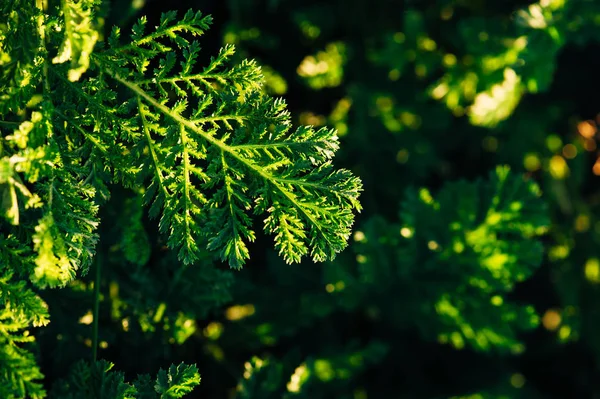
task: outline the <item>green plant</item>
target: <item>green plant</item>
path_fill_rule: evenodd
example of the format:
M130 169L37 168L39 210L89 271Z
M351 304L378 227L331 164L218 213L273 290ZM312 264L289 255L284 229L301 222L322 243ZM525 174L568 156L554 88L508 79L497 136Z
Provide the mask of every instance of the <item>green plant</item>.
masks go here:
M331 161L339 145L335 130L303 127L293 130L284 101L270 98L261 91L262 77L260 68L250 60L231 66L228 61L235 49L228 45L202 69L197 63L201 48L193 38L204 34L212 18L190 11L178 20L175 12L163 14L156 29L146 33L146 19L142 17L124 41L118 28L113 29L106 43L98 40L102 35L94 15L102 4L99 0L63 0L59 9L39 0L2 0L0 12L8 17L0 25L0 128L0 187L2 220L0 226L0 302L5 306L0 323L0 397L44 397L46 393L38 381L42 376L24 342L32 341L29 328L48 324L48 312L38 289L63 287L90 269L98 242L99 210L119 184L133 194L133 212L124 213L122 242L131 260L148 251L139 227L141 205L148 206L151 218L159 218L159 231L168 237L167 246L177 252L182 270L211 253L238 270L249 258L248 243L255 240L253 217L263 216L265 231L274 236L275 248L287 263L299 262L305 256L317 261L331 260L347 245L362 183L347 170L334 168ZM65 397L135 397L146 397L148 383L127 385L120 374L107 374L112 366L103 362L77 366L70 381L63 386ZM180 370L172 367L168 378L160 371L155 392L163 397L180 397L200 381L195 366ZM102 260L96 259L93 358L96 362L99 291ZM90 378L103 383L85 388Z
M161 397L187 394L190 398L410 399L588 398L598 396L600 260L599 117L593 85L600 67L600 3L595 0L0 0L0 397ZM329 258L337 246L312 247L310 216L339 241L348 234L345 212L357 210L349 172L331 174L330 155L339 145L324 126L336 127L340 147L334 165L353 170L365 184L350 247L333 260L313 263L314 256ZM328 194L312 179L343 180ZM205 34L209 20L203 15L184 13L190 6L215 16ZM285 95L287 107L264 94ZM300 209L273 182L294 194ZM314 125L294 131L290 125Z
M226 350L225 359L243 350L235 345L237 335L262 340L252 354L294 349L316 357L348 352L338 343L384 341L389 354L365 372L354 373L343 389L321 380L318 393L300 391L310 397L352 397L462 398L594 396L599 390L592 383L598 364L598 255L599 235L597 189L600 162L596 162L598 138L598 103L589 87L597 77L600 3L592 0L493 1L442 0L429 2L275 0L261 7L254 1L230 0L226 9L231 16L224 27L223 42L236 44L240 55L253 57L274 71L271 90L286 93L300 121L337 126L340 132L343 150L336 159L357 170L365 183L364 210L350 249L325 267L288 276L281 272L271 279L247 278L255 285L236 300L256 306L256 315L223 325L223 335L215 342ZM462 241L471 223L482 222L481 189L490 183L451 184L447 181L481 179L498 165L511 165L510 182L521 181L520 172L540 186L542 198L524 197L522 202L548 206L547 233L539 239L500 232L496 241L481 235L483 249L498 246L511 261L495 263L509 279L494 279L472 246L465 245L461 254L454 252L452 240ZM302 360L277 355L268 368L284 367L284 380ZM422 205L418 190L407 195L406 186L422 187L432 194L433 206ZM461 220L462 229L451 232L445 223L451 217ZM272 305L260 292L266 289L283 299ZM277 259L270 259L267 273L279 271ZM518 218L535 225L528 210ZM341 58L331 48L345 49ZM266 324L269 332L254 332ZM285 392L284 383L273 392ZM320 378L312 369L313 383ZM457 216L456 207L466 212Z
M151 380L149 375L140 375L132 384L125 382L123 373L112 370L114 364L102 360L92 364L82 361L74 365L67 379L60 381L52 392L52 397L68 399L69 398L114 398L119 399L138 398L142 399L161 398L180 398L191 392L200 382L200 377L196 366L187 366L182 364L178 366L172 365L167 371L160 369L155 380Z

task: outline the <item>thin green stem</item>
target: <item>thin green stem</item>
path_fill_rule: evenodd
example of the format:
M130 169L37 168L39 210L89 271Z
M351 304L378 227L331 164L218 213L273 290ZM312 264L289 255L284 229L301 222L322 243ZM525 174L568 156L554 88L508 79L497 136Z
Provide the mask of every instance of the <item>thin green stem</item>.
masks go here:
M101 270L101 256L99 251L95 258L95 270L96 268L94 287L94 308L93 313L92 336L92 361L96 363L97 357L98 339L99 317L100 292Z
M8 127L9 128L13 128L13 129L19 126L19 122L5 121L0 121L0 126L4 125Z

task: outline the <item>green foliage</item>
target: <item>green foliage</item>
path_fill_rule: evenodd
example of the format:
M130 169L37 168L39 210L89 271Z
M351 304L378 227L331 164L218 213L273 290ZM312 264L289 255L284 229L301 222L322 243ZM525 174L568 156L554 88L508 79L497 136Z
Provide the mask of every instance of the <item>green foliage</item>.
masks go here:
M114 366L112 363L103 360L91 364L81 361L74 366L66 380L59 382L51 396L61 398L96 398L127 399L135 397L136 390L132 385L125 382L123 373L111 370Z
M597 397L596 371L600 357L598 336L600 213L597 188L598 106L592 86L599 66L600 9L596 0L441 0L430 2L269 0L181 1L174 4L136 0L0 0L0 167L0 398L65 397L149 398L186 396L252 398L479 398ZM353 212L363 212L352 235ZM214 18L189 10L188 6L212 13ZM286 103L269 95L286 95Z
M255 240L253 216L263 214L265 232L275 235L275 246L286 262L298 262L306 255L317 261L332 260L347 244L362 183L347 170L333 168L332 159L339 146L335 130L300 127L293 132L284 101L263 95L261 70L253 60L231 65L234 46L226 46L203 69L196 65L201 48L192 38L202 35L211 22L211 17L189 11L179 20L175 12L164 13L155 31L145 34L146 18L140 18L127 41L120 43L120 28L114 28L106 44L97 42L101 35L95 15L102 2L63 0L60 9L42 2L5 0L0 7L7 20L0 25L0 113L2 136L0 143L0 184L3 243L0 249L2 280L2 369L1 397L45 396L38 381L42 376L32 356L21 344L34 340L27 328L48 324L48 312L32 288L63 288L88 271L98 246L99 206L107 201L117 182L137 195L127 202L118 245L127 261L143 267L151 257L149 238L143 225L143 205L149 205L149 217L160 216L159 231L168 236L167 245L176 250L185 267L177 267L175 283L167 292L186 296L195 305L206 304L204 312L228 299L227 293L214 297L196 291L190 281L178 279L190 274L186 265L210 259L203 247L237 270L249 259L248 243ZM111 363L99 363L92 366L80 365L62 393L70 397L132 397L136 388L123 382L122 374L111 372ZM180 366L158 374L155 390L160 397L183 397L200 381L195 367ZM187 313L179 310L170 325L177 343L183 343L195 330ZM216 280L215 293L227 284L219 272L210 269L202 276L195 276L194 282ZM153 323L145 323L148 330L161 320L166 304L161 302ZM133 276L144 290L157 288L143 282L144 270Z
M155 387L156 392L160 395L161 398L180 398L192 391L192 389L200 383L200 378L196 366L187 366L182 364L177 367L173 365L170 367L168 372L161 369L158 374Z
M6 16L0 25L0 65L2 69L0 84L0 112L4 115L8 112L14 112L21 108L33 95L40 80L46 51L43 45L43 32L39 24L43 18L41 10L31 1L25 0L18 0L14 1L3 1L0 5L1 15Z
M34 398L41 398L45 396L45 392L39 380L43 377L33 355L24 348L34 340L28 329L32 326L37 327L48 325L49 317L47 306L43 301L24 280L20 279L18 273L29 268L32 262L31 250L23 245L13 236L0 234L0 305L2 309L0 313L0 395L10 399L28 396Z
M406 289L420 282L429 288L417 293L419 300L401 304L405 313L399 324L415 320L423 335L436 334L433 338L461 349L465 343L479 350L508 349L519 352L523 348L514 334L518 330L536 327L539 321L532 307L513 304L505 300L505 294L512 291L516 284L530 277L542 261L542 244L534 238L547 231L549 221L545 204L540 199L541 192L536 184L514 175L505 167L500 167L490 175L489 181L446 183L434 200L427 189L409 190L402 204L400 214L401 224L390 224L379 218L372 218L359 234L357 289L374 291L389 286ZM435 309L435 315L424 314L422 308Z
M283 0L259 7L255 2L238 0L227 3L231 16L222 39L279 72L287 85L287 95L303 123L335 125L341 133L342 161L356 169L365 183L364 216L351 244L355 257L347 253L322 268L278 273L278 262L270 257L264 270L274 278L251 276L235 290L238 303L254 305L256 313L241 320L225 324L218 342L228 360L244 349L233 337L243 335L254 354L296 350L316 354L324 347L352 338L364 341L380 338L391 345L391 355L372 368L367 377L356 375L352 390L335 391L334 397L361 397L364 385L368 397L543 397L597 394L590 384L600 351L590 356L590 347L599 348L594 331L599 319L591 315L598 304L598 214L596 180L600 164L590 169L596 158L598 105L590 88L598 70L599 4L593 1L483 1L390 2L382 1L314 2ZM516 212L519 232L486 222L492 183L446 183L458 180L472 180L505 163L512 168L506 182L516 190L524 207ZM344 78L334 89L313 88L304 70L306 59L319 70ZM330 43L340 43L348 58L343 64L322 54ZM433 194L435 207L422 202L419 190L406 191L407 186L422 187ZM275 362L290 376L290 363L281 354ZM541 197L526 191L535 181L540 188ZM499 212L501 219L512 217L508 209ZM450 222L460 223L461 229L450 230ZM555 383L547 383L547 374L555 375ZM261 293L267 289L277 303ZM472 219L457 214L459 208ZM498 188L500 199L507 193ZM273 388L280 396L285 390Z
M146 21L143 17L134 27L130 44L119 45L120 30L114 29L109 39L109 50L94 54L98 68L128 89L132 96L116 104L116 95L109 90L111 83L102 77L79 89L68 83L64 91L80 90L90 106L102 115L65 115L65 120L73 127L64 134L79 135L80 127L91 125L107 133L95 147L103 153L118 154L122 145L132 149L125 157L102 159L111 163L120 162L112 166L125 183L151 181L144 195L152 217L161 213L160 231L169 235L168 246L178 251L180 259L187 264L197 260L202 242L235 268L240 268L249 257L247 246L255 237L250 214L268 214L264 228L275 237L276 247L288 262L297 262L308 253L316 262L331 258L345 247L353 220L352 211L360 208L357 198L361 189L360 182L347 171L334 169L330 161L338 148L336 131L301 127L290 133L290 120L283 101L268 98L259 91L262 78L256 63L245 61L233 68L227 67L227 60L234 52L233 46L226 46L200 73L194 70L200 47L197 42L188 40L184 34L197 37L207 29L211 18L190 11L178 22L174 13L164 14L156 31L144 36ZM179 64L174 52L175 47L181 51ZM160 67L151 70L153 63Z
M298 67L298 72L299 76L305 79L310 87L316 90L328 87L337 87L342 83L343 75L343 65L346 60L345 47L343 43L338 42L328 44L325 50L320 52L315 56L307 56Z
M77 81L85 71L89 68L90 62L90 57L98 37L98 31L94 28L92 19L94 8L100 4L99 0L76 1L74 0L63 0L62 6L65 34L58 55L52 59L52 63L62 63L71 60L71 66L68 73L69 81Z
M95 363L89 363L82 361L76 364L66 380L58 382L52 393L52 397L68 399L72 398L141 399L149 399L153 398L168 399L182 398L201 382L196 365L172 365L168 371L160 369L158 375L153 382L148 375L141 375L132 384L125 382L123 373L113 370L114 364L102 360Z
M237 385L238 398L258 398L262 399L279 397L288 398L327 398L334 392L338 392L349 383L351 378L373 364L381 361L387 351L387 346L379 342L374 342L369 345L358 350L351 347L340 349L335 355L331 354L317 357L309 357L292 370L291 376L284 376L282 364L273 360L254 357L244 365L243 379ZM287 391L284 395L280 394Z
M410 8L404 15L404 31L386 34L384 45L373 50L372 56L374 61L390 69L390 79L395 80L410 67L414 66L417 77L421 79L433 78L442 71L442 76L427 88L431 97L442 102L456 115L467 114L472 125L492 128L511 116L525 93L541 93L549 89L555 69L557 56L563 47L571 41L580 41L588 28L596 23L597 7L590 1L576 2L559 0L537 2L525 8L514 11L514 17L510 21L500 18L487 18L477 15L468 15L456 23L457 46L444 46L448 40L433 40L429 33L425 15L416 8ZM442 20L451 18L455 8L451 4L441 8Z
M47 325L49 321L47 305L38 297L24 281L14 277L15 271L26 266L29 257L28 250L18 243L14 237L5 237L0 234L0 304L2 308L0 315L0 392L2 396L10 399L28 396L34 398L41 398L45 396L45 392L39 380L43 377L33 355L22 347L34 340L27 329L31 326L37 327Z

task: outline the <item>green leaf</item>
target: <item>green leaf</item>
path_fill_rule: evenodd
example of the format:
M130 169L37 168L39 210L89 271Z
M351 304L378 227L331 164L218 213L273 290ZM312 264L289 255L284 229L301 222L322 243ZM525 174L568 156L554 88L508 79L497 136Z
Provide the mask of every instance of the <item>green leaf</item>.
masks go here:
M233 46L227 46L201 70L195 71L198 44L188 38L203 34L211 19L190 11L177 23L173 13L165 14L155 32L143 36L144 18L134 27L131 43L118 45L118 31L114 31L110 51L94 56L99 66L129 91L130 97L118 112L127 114L127 132L123 132L122 121L113 117L107 118L105 130L119 132L117 136L127 136L135 146L126 163L137 166L137 182L149 182L145 197L152 217L162 213L159 225L161 232L169 235L168 246L178 251L179 258L186 264L199 260L202 245L215 252L233 268L240 268L249 257L248 244L255 239L252 215L264 215L265 231L275 235L275 247L288 263L297 262L309 255L315 262L330 259L346 247L354 218L353 211L361 210L358 197L362 188L360 180L347 171L334 169L331 160L338 148L338 138L334 130L300 127L293 132L285 103L265 96L261 91L262 79L259 67L253 61L245 61L234 67L227 66L234 51ZM90 105L108 109L115 106L112 99L101 104L90 98ZM150 72L147 65L159 65Z
M36 362L35 356L27 350L27 344L35 340L28 329L32 326L36 327L48 325L49 320L48 307L40 297L33 292L25 281L19 278L13 270L18 271L26 275L32 264L30 249L21 243L13 236L5 236L0 233L0 310L0 355L0 397L7 398L25 397L38 398L46 397L41 382L43 376Z
M167 372L162 369L159 370L156 381L155 390L159 394L161 399L180 398L191 392L194 388L200 384L200 376L195 365L187 365L183 364L176 366L172 364Z
M96 42L98 39L98 33L93 24L93 9L99 4L100 0L62 0L62 9L65 21L64 23L65 33L62 45L57 56L52 59L52 63L63 63L70 60L71 64L68 74L68 79L73 82L79 80L81 76L89 68L91 55Z
M113 370L114 364L103 359L94 363L80 361L74 365L66 378L57 382L53 388L51 397L62 399L93 399L97 398L108 399L129 399L180 398L191 392L200 382L200 378L197 368L193 365L189 366L182 364L170 367L168 373L161 369L154 385L148 375L140 375L133 384L125 382L124 373Z

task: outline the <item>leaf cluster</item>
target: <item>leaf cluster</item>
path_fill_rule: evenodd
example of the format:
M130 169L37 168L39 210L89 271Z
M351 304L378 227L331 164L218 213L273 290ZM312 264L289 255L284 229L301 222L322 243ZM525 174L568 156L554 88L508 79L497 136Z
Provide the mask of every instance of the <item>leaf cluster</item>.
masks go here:
M187 365L181 364L177 366L173 365L167 370L160 369L154 381L149 375L141 375L132 383L125 382L125 378L123 373L113 370L114 365L109 362L103 360L93 363L81 361L74 365L67 378L57 383L52 392L52 397L67 399L83 398L88 399L96 398L117 399L171 399L182 398L193 390L200 382L200 376L195 365Z
M100 209L119 185L135 194L120 225L125 226L118 244L126 260L141 267L151 258L147 235L141 223L146 205L150 218L159 218L159 229L185 266L201 261L210 262L209 252L238 270L250 258L248 246L255 238L254 219L262 215L264 230L275 237L275 246L286 262L298 262L307 255L317 262L331 259L347 245L362 182L347 170L333 168L332 159L339 146L336 131L302 126L293 131L285 102L263 94L261 69L251 60L232 65L233 46L226 46L202 68L199 62L200 46L196 39L208 29L212 18L190 11L178 19L176 12L164 13L156 29L148 30L142 17L125 39L115 27L105 43L98 42L101 35L96 17L100 0L66 0L49 6L41 2L2 0L0 10L8 18L0 24L0 236L0 267L2 286L0 298L5 307L1 321L3 357L0 392L4 397L23 396L44 397L44 392L37 380L42 377L32 355L21 344L33 341L27 328L48 323L48 313L36 290L66 286L91 267L99 240ZM159 374L157 393L165 397L181 397L190 385L189 371L172 369L172 376ZM190 280L178 280L177 295L191 294L195 305L221 303L227 296L200 296ZM119 397L134 392L115 374L99 388ZM82 366L77 376L80 386L94 373L104 378L110 366ZM190 275L202 281L218 280L222 287L227 285L218 272L200 276L183 267L176 275ZM142 287L145 273L140 270L132 279ZM191 334L186 329L177 340L182 342ZM183 323L183 312L173 323Z
M401 325L410 319L420 330L423 335L435 334L432 338L459 348L467 344L477 349L486 351L491 349L519 351L520 345L514 334L518 328L528 329L537 326L539 321L532 306L511 303L505 295L511 292L516 284L530 277L542 261L543 249L541 242L535 238L547 232L549 222L547 209L537 185L511 173L507 167L498 167L486 181L446 183L434 199L427 189L408 189L400 210L400 224L390 223L380 218L372 218L355 237L358 241L357 250L359 290L369 290L368 286L406 290L411 302L405 304L405 315L398 320ZM435 309L435 318L423 317L423 309ZM420 288L418 292L413 288L416 283ZM431 323L438 324L433 329Z

